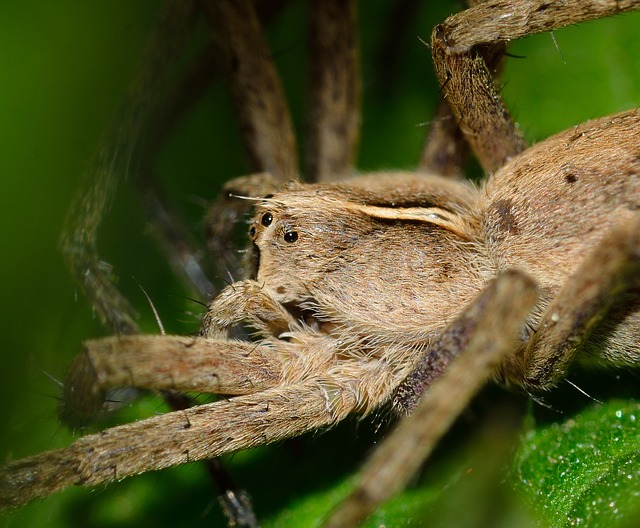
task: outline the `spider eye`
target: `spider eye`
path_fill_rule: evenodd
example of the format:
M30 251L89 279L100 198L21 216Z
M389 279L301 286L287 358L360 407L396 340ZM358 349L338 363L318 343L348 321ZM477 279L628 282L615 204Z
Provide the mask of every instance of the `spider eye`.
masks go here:
M249 230L249 234L252 239L255 235L256 234L256 230L255 226L251 226Z
M261 219L261 222L263 226L267 227L272 224L273 219L273 215L270 213L264 213Z
M297 231L288 231L286 232L285 232L283 237L286 242L290 243L294 243L298 239L298 235Z

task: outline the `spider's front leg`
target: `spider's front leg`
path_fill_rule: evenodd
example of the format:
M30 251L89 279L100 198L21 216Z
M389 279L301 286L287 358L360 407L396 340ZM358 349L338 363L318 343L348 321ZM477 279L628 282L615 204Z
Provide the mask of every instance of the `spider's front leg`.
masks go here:
M366 397L379 384L390 387L393 376L382 363L355 360L338 364L334 339L329 336L307 332L293 332L289 341L273 339L269 346L239 341L157 337L157 343L171 356L169 348L162 346L164 341L179 344L178 356L203 346L209 350L203 356L204 364L185 374L186 384L193 377L211 374L211 358L231 362L211 376L219 381L231 371L248 384L250 394L182 410L113 428L94 435L85 436L68 447L14 462L0 469L0 509L14 507L73 485L93 486L145 472L216 457L228 453L289 438L343 420L350 412L371 410L379 401ZM103 343L105 352L102 356L108 371L109 362L114 360L129 385L134 368L130 362L135 358L136 345L144 345L137 352L146 350L152 342L130 337L133 354L112 358L109 349L120 350L118 338ZM155 368L148 359L139 365L140 376L149 375ZM253 367L258 376L274 377L262 384L248 376ZM176 383L172 373L171 382Z
M236 395L252 393L278 385L281 381L281 363L272 349L253 343L220 339L206 339L197 337L136 335L132 336L117 336L87 341L82 352L77 356L72 364L64 386L64 395L59 412L62 421L76 427L92 422L105 410L107 391L125 387L133 387L151 390L162 390Z
M86 436L65 448L47 452L10 463L0 469L0 509L17 507L39 497L47 496L72 485L93 486L115 481L137 474L215 457L238 450L278 441L328 425L345 418L356 406L356 397L353 391L335 384L328 387L323 379L316 378L232 399L198 406L123 425L92 435Z

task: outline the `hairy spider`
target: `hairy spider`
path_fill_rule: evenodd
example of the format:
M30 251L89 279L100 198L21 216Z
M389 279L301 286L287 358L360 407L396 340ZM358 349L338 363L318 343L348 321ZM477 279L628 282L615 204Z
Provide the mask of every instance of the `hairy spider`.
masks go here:
M306 321L318 331L325 331L329 332L332 325L336 322L330 320L328 325L326 321L318 319L317 314L312 313L307 317ZM269 208L269 201L265 202L265 204L259 207L268 208L264 210L256 218L255 225L256 229L263 229L260 227L269 228L269 226L264 223L270 224L271 222L267 221L263 221L264 215L268 213L274 215ZM443 210L441 209L428 211L428 213L437 217L437 221L445 224L452 221L448 215L452 212L446 208ZM424 214L420 212L410 211L406 217L402 218L395 218L395 220L404 220L413 222L417 220L415 216L416 215ZM380 218L381 212L368 210L363 213L372 214L374 218ZM263 249L261 256L261 266L265 265L264 255L269 255ZM306 304L304 307L306 311L314 308L314 304ZM277 207L279 205L278 198L278 194L273 200L273 205ZM502 215L503 219L508 217L508 215L502 214L500 210L496 210ZM284 234L292 232L285 229L283 232ZM291 298L293 299L284 299L291 301L297 301L298 299ZM362 214L364 211L356 211L356 214ZM290 346L290 343L296 343L294 338L287 346ZM393 218L386 218L386 220L394 220ZM450 229L452 224L447 224ZM461 227L457 225L454 227L458 228ZM275 220L281 220L279 217ZM260 236L260 234L256 234L255 236ZM367 351L366 347L364 350Z

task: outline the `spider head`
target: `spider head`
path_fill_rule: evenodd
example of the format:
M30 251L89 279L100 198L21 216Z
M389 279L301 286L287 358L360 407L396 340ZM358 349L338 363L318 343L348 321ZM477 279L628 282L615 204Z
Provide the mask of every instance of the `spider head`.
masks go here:
M384 199L365 189L356 181L350 185L290 185L276 194L265 198L256 206L249 232L254 247L256 268L255 278L275 300L290 308L313 308L315 317L327 321L336 310L364 319L377 321L377 325L399 327L419 314L425 322L436 313L439 325L443 315L455 310L461 298L469 299L479 290L482 281L474 245L474 227L460 212L472 201L468 196L468 188L464 187L457 193L440 191L431 180L420 181L419 193L407 194L414 199L406 204L397 188L406 181L387 177L389 190L394 200ZM415 297L416 288L429 294Z
M340 263L359 241L361 229L356 224L362 223L362 218L346 210L341 196L325 188L292 184L276 194L266 197L256 207L249 231L255 254L255 278L275 299L284 304L300 304L316 297L318 292L318 286Z
M309 254L308 248L309 242L308 231L304 229L303 224L292 208L276 196L270 195L257 207L249 229L249 236L253 245L255 267L254 272L255 277L279 302L288 303L300 301L309 295L305 284L312 275L310 267L304 264L305 257Z

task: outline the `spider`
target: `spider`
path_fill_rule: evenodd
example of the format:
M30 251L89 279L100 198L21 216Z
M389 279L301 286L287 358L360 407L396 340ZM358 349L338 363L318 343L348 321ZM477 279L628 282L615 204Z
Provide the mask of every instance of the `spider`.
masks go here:
M275 221L273 220L269 221L265 220L267 214L274 215L269 208L269 202L268 200L263 204L259 205L260 211L259 215L255 217L254 226L258 229L269 228L271 225L264 225ZM317 315L311 314L309 317L307 322L311 325L318 325L316 331L323 333L323 324L330 326L326 321L318 320ZM446 214L448 213L441 211L431 211L431 214L440 215L445 217L443 221L447 221ZM265 265L265 256L268 254L263 250L264 255L261 252L261 265ZM272 205L277 208L278 204L278 196L277 193L273 200ZM288 339L290 339L289 343L295 343L296 337L289 336ZM300 328L290 328L289 330L301 331ZM262 236L262 234L257 234L253 236Z

